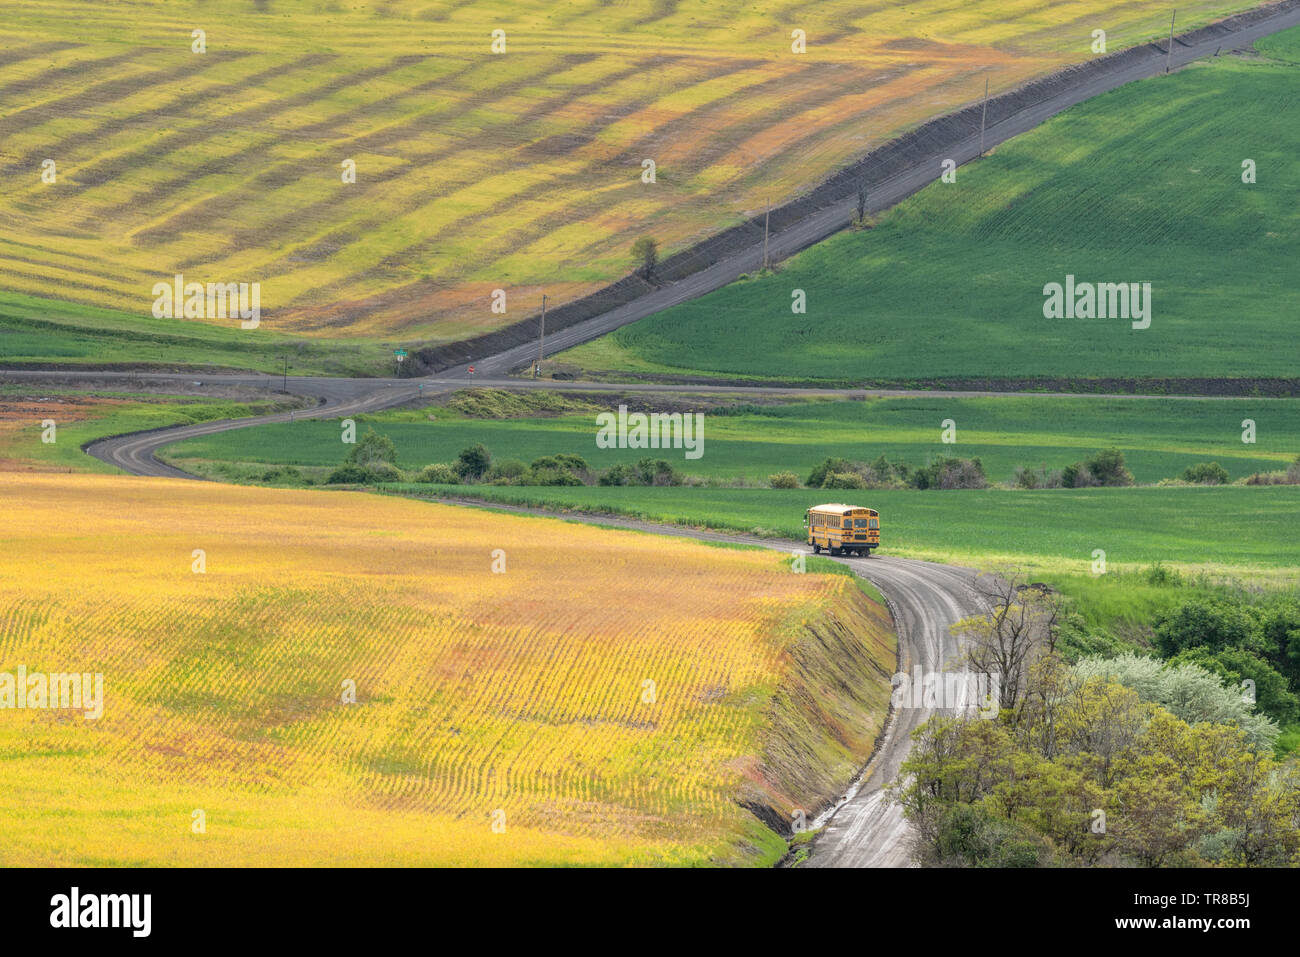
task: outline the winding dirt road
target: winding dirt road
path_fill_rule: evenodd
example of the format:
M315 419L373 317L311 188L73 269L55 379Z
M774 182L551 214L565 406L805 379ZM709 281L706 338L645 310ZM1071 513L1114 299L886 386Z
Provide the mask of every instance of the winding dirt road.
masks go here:
M184 439L293 418L341 417L397 405L425 395L473 384L575 390L736 394L906 395L898 391L814 390L768 387L652 385L618 386L595 383L557 382L536 383L500 378L536 357L535 347L526 344L475 361L479 377L471 379L464 364L423 380L291 378L287 382L289 392L316 400L316 408L238 420L224 420L102 439L87 446L85 451L132 474L195 478L156 459L159 449ZM812 847L808 866L903 866L909 863L908 829L898 808L885 800L882 788L896 777L909 748L909 734L934 712L902 707L892 713L874 758L845 800L833 811ZM959 653L948 626L980 610L972 570L890 557L868 559L839 559L876 585L889 602L899 633L901 669L943 670ZM667 308L717 289L761 265L762 249L758 243L667 286L547 337L550 355ZM986 129L986 149L1022 133L1076 103L1164 69L1166 52L1151 44L1146 55L1134 58L1123 70L1090 77L1062 93L1025 107ZM63 373L0 371L0 379L92 385L146 379L183 383L198 378L209 383L274 391L282 381L277 376L91 372ZM964 163L979 155L978 137L970 135L872 188L872 208L891 205L937 178L942 158ZM1278 30L1300 24L1300 6L1285 3L1275 14L1233 31L1196 42L1175 42L1172 60L1174 67L1221 51L1239 48ZM771 238L770 256L778 261L846 227L854 199L818 209ZM603 516L592 521L665 534L750 543L786 550L804 550L801 543L670 528ZM954 398L963 393L937 393Z
M902 867L911 864L910 830L898 806L885 800L884 786L895 780L910 747L910 734L936 713L935 709L904 707L893 709L871 760L842 801L819 818L822 828L803 867ZM976 570L888 556L868 558L833 558L872 583L887 599L899 638L899 670L910 675L915 667L927 672L942 672L959 657L959 646L950 633L951 624L985 610L973 587ZM786 552L808 553L807 546L802 542L663 525L618 516L562 514L564 518L582 520L605 526L701 540L756 545ZM546 516L559 514L545 509L488 503L462 498L441 498L442 502L507 512Z

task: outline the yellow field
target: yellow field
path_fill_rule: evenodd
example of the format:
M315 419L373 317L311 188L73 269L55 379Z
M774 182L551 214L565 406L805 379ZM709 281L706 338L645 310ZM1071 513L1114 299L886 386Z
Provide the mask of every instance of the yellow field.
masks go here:
M299 0L107 3L84 0L8 0L0 8L0 160L9 174L0 197L0 288L150 314L153 284L179 273L194 281L260 282L267 329L341 336L397 335L431 342L462 338L526 316L538 306L542 285L555 305L628 273L632 239L650 233L669 252L805 190L820 178L916 123L979 98L987 75L995 92L1091 55L1092 30L1105 29L1111 51L1165 34L1169 7L1109 0L924 0L863 6L855 2L720 4L694 0L467 3L448 0ZM1244 0L1191 0L1178 4L1180 30L1253 5ZM494 288L509 292L505 315L489 311ZM654 186L639 179L646 157L658 164ZM206 30L206 53L191 52L193 29ZM505 53L491 53L492 30L505 29ZM791 52L794 29L806 31L806 53ZM343 184L341 163L355 160L356 183ZM55 161L55 183L40 180L46 159Z
M0 473L5 516L0 556L0 673L98 672L105 680L102 718L66 710L0 708L0 865L95 864L445 864L769 862L783 846L741 803L782 816L835 797L868 753L885 713L895 652L886 616L845 577L793 574L780 555L719 549L667 538L350 493L283 491L113 477ZM493 573L493 549L504 550L505 572ZM206 833L191 831L196 810L204 812ZM346 681L355 682L355 704L343 701ZM204 551L205 572L193 570L195 549Z

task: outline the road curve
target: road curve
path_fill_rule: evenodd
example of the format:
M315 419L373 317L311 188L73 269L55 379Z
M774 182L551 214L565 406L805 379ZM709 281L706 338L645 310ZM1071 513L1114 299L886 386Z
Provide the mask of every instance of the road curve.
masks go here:
M517 347L476 361L477 380L469 378L466 364L425 380L325 379L293 377L289 392L317 399L316 409L236 420L224 420L114 437L89 444L85 451L134 474L194 478L155 459L158 450L176 441L259 424L299 418L337 417L380 409L414 399L422 390L491 384L537 355L531 345ZM908 829L899 809L884 799L882 788L896 777L910 745L910 733L934 713L925 709L901 708L893 710L874 757L847 798L834 811L813 843L807 866L900 866L909 864ZM874 584L888 600L897 625L901 668L940 671L959 654L948 625L981 609L971 586L975 571L887 556L868 559L841 559ZM728 257L687 278L548 337L550 355L662 310L715 290L761 265L760 245ZM1164 69L1164 56L1158 51L1121 72L1097 77L1022 110L986 130L985 143L990 147L1028 130L1078 102ZM893 204L935 179L942 158L966 162L979 155L978 137L969 137L929 162L921 162L873 189L873 209ZM845 227L853 199L817 211L772 238L770 255L779 261ZM1300 24L1300 8L1292 7L1226 36L1173 50L1175 67L1226 49L1238 48L1283 28ZM617 386L554 381L543 387L566 389L598 388L641 392L867 394L864 390L798 390L776 387ZM107 380L142 379L193 380L197 376L129 373L58 373L36 371L0 373L2 378ZM789 550L803 550L802 544L659 527L601 516L601 525L633 525L649 531L751 543ZM273 389L278 376L198 376L204 381ZM529 383L506 379L515 388Z
M936 713L935 709L904 707L892 709L869 763L840 802L817 819L823 828L814 840L805 867L902 867L912 863L911 831L898 806L886 800L883 788L895 780L910 748L912 732ZM910 674L916 668L940 674L959 660L960 650L949 629L957 621L982 612L985 607L973 587L976 570L890 556L868 558L833 558L874 584L890 605L899 641L899 671ZM600 525L694 539L756 545L787 552L808 553L803 542L664 525L619 516L560 513L545 509L490 503L464 498L439 498L442 502L502 511L589 521Z
M162 447L191 438L264 424L311 418L336 418L373 411L411 400L419 394L419 386L408 380L397 380L381 385L371 380L294 379L290 393L315 398L319 404L314 408L238 419L216 420L192 425L169 427L102 439L86 444L84 452L134 475L193 479L198 477L157 460L156 454ZM259 377L232 377L210 377L201 381L221 380L221 384L254 384Z

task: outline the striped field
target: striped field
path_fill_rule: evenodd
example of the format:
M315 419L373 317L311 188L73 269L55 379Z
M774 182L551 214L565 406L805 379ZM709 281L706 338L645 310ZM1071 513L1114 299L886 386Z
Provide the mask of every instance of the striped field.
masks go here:
M356 494L247 489L188 482L0 472L6 515L0 559L0 674L74 672L104 675L103 714L97 720L69 710L17 710L0 695L0 815L14 839L0 843L0 865L303 865L773 862L786 845L746 807L784 818L837 796L870 751L884 718L896 653L885 613L842 575L794 574L780 554L712 548L673 539Z
M339 3L320 0L211 0L182 12L161 0L109 4L79 0L10 0L0 16L0 222L0 290L148 316L154 283L180 273L196 281L260 282L267 331L445 342L522 318L538 305L542 283L555 304L627 274L632 239L650 233L670 252L799 192L896 133L981 96L986 75L994 92L1092 55L1092 30L1105 29L1111 51L1159 36L1168 26L1165 6L1104 0L928 0L863 6L854 2L710 4L703 0L486 4L427 0ZM1179 26L1187 29L1253 4L1233 0L1180 2ZM492 313L489 298L496 287L508 290L507 313ZM657 162L657 183L640 182L645 158ZM790 50L794 29L807 32L806 53ZM505 53L491 52L494 29L505 30ZM192 52L194 29L205 30L206 53ZM342 162L356 163L356 183L342 183ZM43 161L54 160L55 182L42 182Z

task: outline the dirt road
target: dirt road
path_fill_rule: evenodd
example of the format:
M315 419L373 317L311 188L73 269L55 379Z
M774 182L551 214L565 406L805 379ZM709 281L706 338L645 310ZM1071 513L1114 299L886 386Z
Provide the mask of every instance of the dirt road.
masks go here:
M895 780L910 747L910 734L934 714L934 709L907 707L893 709L872 759L842 803L825 820L804 867L905 867L911 863L910 832L898 806L884 800L883 786ZM868 558L834 558L871 582L888 600L899 637L899 670L909 674L917 667L929 672L941 672L959 656L957 642L949 633L949 626L984 609L973 588L976 570L887 556ZM563 517L593 522L600 525L703 540L750 544L787 552L809 553L803 542L661 525L623 517L564 513ZM441 499L454 504L542 516L557 514L544 509L483 503L471 499Z

